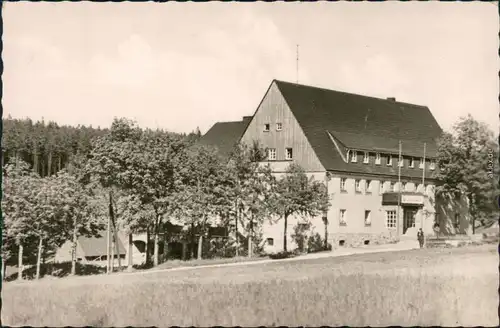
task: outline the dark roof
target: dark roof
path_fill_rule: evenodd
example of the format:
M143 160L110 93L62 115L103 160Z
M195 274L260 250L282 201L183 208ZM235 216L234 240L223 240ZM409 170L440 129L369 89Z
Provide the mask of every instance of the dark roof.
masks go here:
M442 132L441 128L427 107L395 101L336 91L275 80L276 84L322 164L326 170L384 174L392 175L398 173L396 164L392 167L368 165L353 165L353 163L345 163L330 138L329 133L347 148L394 153L398 154L398 141L402 141L403 154L421 157L423 153L423 143L427 143L427 156L432 157L436 155L436 140ZM421 176L421 170L409 169L402 169L402 176Z
M92 256L103 256L107 255L107 238L104 232L101 236L96 238L92 237L91 238L87 237L82 237L84 236L78 238L78 242L83 252L85 257ZM118 237L118 247L121 255L126 254L126 251L120 239Z
M237 142L239 142L244 132L252 117L250 116L245 116L242 121L230 122L219 122L213 125L205 135L203 135L199 142L205 145L216 147L221 155L227 157L230 153Z

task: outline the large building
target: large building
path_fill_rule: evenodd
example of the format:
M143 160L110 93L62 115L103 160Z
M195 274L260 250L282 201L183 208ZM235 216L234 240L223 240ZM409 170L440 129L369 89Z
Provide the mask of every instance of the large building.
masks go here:
M422 228L427 235L435 233L435 226L438 222L441 233L454 234L470 234L471 228L465 209L466 204L463 199L435 199L435 185L440 182L435 180L437 148L436 140L443 132L428 107L400 102L393 98L382 99L274 80L269 87L253 116L245 116L241 122L218 122L202 138L203 143L215 146L226 156L237 142L249 143L258 140L267 151L267 159L276 175L281 175L292 161L301 165L309 174L327 185L331 206L328 212L317 218L294 218L289 221L288 233L292 234L294 226L309 220L314 230L322 235L326 234L333 246L382 243L405 238L416 239L417 228ZM280 250L283 246L283 222L274 225L266 224L263 230L267 250ZM402 162L398 162L401 144Z

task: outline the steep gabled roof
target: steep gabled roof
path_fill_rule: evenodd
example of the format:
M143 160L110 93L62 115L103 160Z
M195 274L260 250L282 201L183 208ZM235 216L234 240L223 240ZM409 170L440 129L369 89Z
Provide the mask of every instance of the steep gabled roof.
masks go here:
M235 145L235 144L239 142L245 130L251 119L251 116L245 116L242 121L228 122L219 122L213 125L205 135L203 135L199 142L201 144L216 147L221 155L227 158Z
M436 154L436 140L442 132L441 128L427 107L395 101L342 92L309 86L274 80L280 91L322 164L328 170L351 171L357 171L365 173L397 174L397 167L382 167L360 166L356 168L350 163L346 163L342 158L338 148L349 148L384 152L389 153L398 153L398 143L401 139L403 146L403 154L419 157L423 156L423 143L427 144L427 156L433 158ZM403 170L402 174L414 175L419 173L414 170ZM337 139L336 147L330 135Z

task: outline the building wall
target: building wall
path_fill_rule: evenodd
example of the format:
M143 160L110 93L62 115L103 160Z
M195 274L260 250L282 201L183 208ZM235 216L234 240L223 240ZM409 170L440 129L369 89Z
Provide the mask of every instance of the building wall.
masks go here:
M328 240L335 249L342 240L344 246L363 246L367 240L370 245L394 242L400 239L410 239L416 241L418 228L422 228L427 235L433 233L434 215L434 189L432 183L424 187L417 181L407 183L405 191L417 191L425 193L424 206L417 208L414 228L409 228L403 235L404 206L400 207L399 214L396 205L382 205L382 193L388 191L390 182L394 183L394 191L400 190L396 178L379 180L373 177L340 175L330 175L330 179L326 179L326 172L307 172L308 176L312 176L317 180L327 183L328 190L331 206L327 214L328 224ZM283 241L284 223L282 219L275 224L269 223L263 225L263 238L273 238L274 246L265 246L265 252L275 252L283 250ZM299 223L304 222L304 218L292 217L288 221L287 236L288 234L287 245L289 250L293 250L296 246L291 237L295 226ZM317 217L307 219L312 225L312 233L318 232L323 238L325 234L325 228L321 214ZM397 218L396 227L387 227L386 211L395 211ZM340 225L340 209L346 210L346 225ZM370 225L365 224L365 209L370 211ZM346 178L346 191L341 191L340 184L341 178ZM361 192L355 192L355 180L360 180ZM366 188L366 180L370 180L370 192ZM284 173L276 173L277 179ZM379 189L382 183L383 188Z
M276 148L277 161L284 167L286 167L285 154L285 148L293 148L293 159L297 161L306 171L313 172L324 171L324 169L304 134L300 126L289 108L275 83L273 82L258 108L242 138L243 143L251 144L254 140L258 140L264 148ZM264 124L270 124L270 132L264 132ZM282 123L282 130L277 132L276 123Z
M54 262L59 263L72 261L72 241L66 241L56 252L54 258ZM83 251L80 246L80 245L77 244L77 259L82 258L80 259L84 259L84 255Z

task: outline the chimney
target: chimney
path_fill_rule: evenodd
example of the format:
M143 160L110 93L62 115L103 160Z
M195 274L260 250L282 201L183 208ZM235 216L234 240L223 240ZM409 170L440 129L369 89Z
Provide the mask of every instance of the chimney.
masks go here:
M388 97L387 100L392 101L394 101L395 103L396 99L395 97Z

